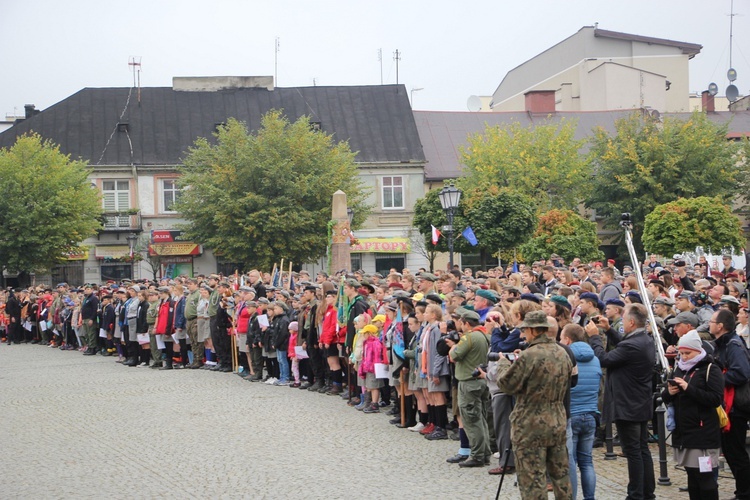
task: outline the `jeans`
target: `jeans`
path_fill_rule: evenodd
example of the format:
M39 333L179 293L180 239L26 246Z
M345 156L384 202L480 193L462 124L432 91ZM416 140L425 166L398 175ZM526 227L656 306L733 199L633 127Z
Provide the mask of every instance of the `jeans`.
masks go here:
M276 350L276 353L279 366L280 375L279 376L279 381L284 382L288 382L290 378L290 371L289 362L287 356L287 351Z
M654 499L655 482L653 462L648 445L648 436L647 421L637 422L619 420L615 422L618 434L621 442L622 450L627 459L629 480L627 488L627 500Z
M582 491L584 500L591 500L595 499L596 477L592 457L592 452L596 428L596 420L593 414L589 413L571 415L568 421L567 436L567 444L569 459L570 480L572 488L572 498L575 500L577 493L577 478L576 463L580 470Z

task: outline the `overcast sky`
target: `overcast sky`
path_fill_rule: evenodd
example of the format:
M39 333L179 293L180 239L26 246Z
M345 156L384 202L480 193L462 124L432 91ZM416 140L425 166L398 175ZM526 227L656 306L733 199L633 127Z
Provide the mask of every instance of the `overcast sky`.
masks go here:
M690 62L690 90L701 91L713 80L724 93L729 62L729 0L528 0L524 1L390 0L319 0L314 2L291 0L129 0L125 3L101 0L0 0L0 68L0 115L22 113L24 104L32 103L42 110L85 87L127 87L134 81L128 62L130 55L142 57L141 85L146 86L171 86L172 76L274 75L274 39L279 37L278 86L334 85L380 84L382 75L377 50L382 49L384 83L397 82L393 51L400 50L399 80L407 89L424 88L414 93L414 109L465 110L469 95L491 95L507 71L586 26L599 22L599 28L702 44L702 52ZM733 64L738 73L737 85L742 95L750 92L750 0L735 0Z

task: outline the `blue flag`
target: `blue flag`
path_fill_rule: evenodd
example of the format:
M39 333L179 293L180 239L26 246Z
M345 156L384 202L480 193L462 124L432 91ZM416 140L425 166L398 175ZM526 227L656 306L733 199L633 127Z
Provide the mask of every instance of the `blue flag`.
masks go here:
M512 272L514 273L518 273L519 271L519 269L517 261L514 260L514 262L512 268Z
M477 246L478 242L474 233L471 227L469 226L460 234L473 246Z

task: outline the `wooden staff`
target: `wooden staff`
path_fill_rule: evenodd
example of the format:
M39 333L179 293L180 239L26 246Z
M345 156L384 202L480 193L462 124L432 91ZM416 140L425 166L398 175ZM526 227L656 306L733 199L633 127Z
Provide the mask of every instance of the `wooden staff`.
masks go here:
M277 268L277 264L275 263L274 262L273 268L271 272L271 281L273 281L273 277L275 273ZM261 277L262 279L262 274Z
M232 327L231 332L232 358L232 366L233 372L237 372L238 368L238 357L237 348L236 329Z
M284 263L284 259L281 259L280 265L279 268L279 285L283 285L283 275ZM272 282L272 286L277 286L273 284Z
M292 261L290 261L289 264L289 279L286 285L286 289L289 290L290 290L291 283L292 279Z

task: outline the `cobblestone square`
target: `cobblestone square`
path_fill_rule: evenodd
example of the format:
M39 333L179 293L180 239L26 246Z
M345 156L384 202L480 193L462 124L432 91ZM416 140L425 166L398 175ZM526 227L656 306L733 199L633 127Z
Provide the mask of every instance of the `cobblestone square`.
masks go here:
M3 451L2 498L392 498L405 495L411 498L494 498L499 477L487 475L488 468L461 469L444 461L457 451L457 441L426 441L420 435L395 428L383 413L367 415L347 407L341 399L294 389L249 383L234 375L196 370L163 371L123 367L110 357L90 356L32 345L0 346L0 441ZM602 451L596 449L597 499L624 499L628 473L624 458L604 462ZM657 499L682 499L688 496L677 488L686 484L685 474L670 463L671 487L657 486ZM513 477L506 477L501 499L520 499ZM722 498L732 497L733 483L727 469L720 480ZM653 449L658 478L658 452Z

